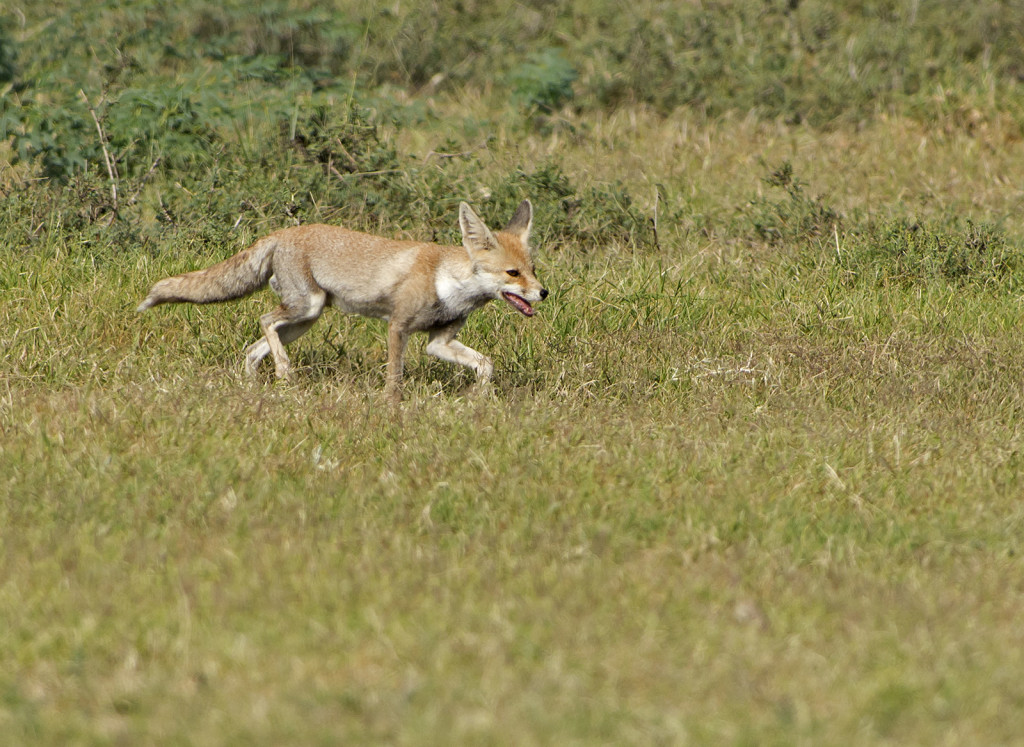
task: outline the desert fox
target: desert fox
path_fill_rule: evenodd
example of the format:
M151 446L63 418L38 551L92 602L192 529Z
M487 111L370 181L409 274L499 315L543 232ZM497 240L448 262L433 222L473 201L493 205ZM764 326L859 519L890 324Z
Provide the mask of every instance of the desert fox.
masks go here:
M425 350L436 357L474 369L480 382L486 382L494 371L491 359L454 339L470 313L493 299L502 298L527 317L535 314L532 304L547 298L548 292L537 279L528 241L534 213L529 199L522 202L504 230L492 232L466 202L458 208L463 247L390 239L322 224L291 227L272 233L227 260L210 267L158 281L138 307L139 312L160 304L174 302L211 303L241 298L269 283L282 302L259 319L264 336L247 348L245 369L251 375L263 358L272 353L277 377L288 377L290 362L283 346L307 332L328 303L346 312L388 320L388 358L385 393L392 402L400 400L404 349L412 332L426 332L430 338Z

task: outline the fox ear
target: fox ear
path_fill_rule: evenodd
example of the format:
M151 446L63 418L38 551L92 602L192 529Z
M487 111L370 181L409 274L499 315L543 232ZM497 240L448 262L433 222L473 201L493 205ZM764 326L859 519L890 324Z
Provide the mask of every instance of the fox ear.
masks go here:
M463 241L463 245L472 256L475 252L488 250L496 247L497 243L489 228L467 203L461 202L459 212L459 220Z
M533 209L530 200L524 199L520 204L504 230L509 233L517 235L523 243L526 243L532 226Z

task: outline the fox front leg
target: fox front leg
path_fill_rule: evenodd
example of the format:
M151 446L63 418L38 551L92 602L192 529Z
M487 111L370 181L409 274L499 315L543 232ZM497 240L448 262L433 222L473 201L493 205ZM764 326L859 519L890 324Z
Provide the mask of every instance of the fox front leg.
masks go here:
M467 367L475 371L479 385L483 385L489 383L493 370L493 363L488 357L454 339L462 326L462 321L430 332L426 352L438 358Z
M385 393L386 399L393 405L399 404L402 398L401 385L403 374L403 361L404 353L409 337L409 333L402 324L391 321L388 327L388 359L386 376Z

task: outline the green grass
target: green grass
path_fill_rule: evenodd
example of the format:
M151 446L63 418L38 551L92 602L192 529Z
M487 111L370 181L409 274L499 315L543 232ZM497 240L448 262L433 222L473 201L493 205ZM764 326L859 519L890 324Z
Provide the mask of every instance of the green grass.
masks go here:
M334 318L296 345L297 383L242 380L238 360L264 298L223 307L161 309L140 318L130 311L147 280L172 268L126 258L101 269L51 256L24 256L6 269L24 291L4 305L8 361L2 405L4 676L4 730L14 741L315 741L336 739L408 742L485 741L1013 741L1019 700L1019 469L1022 354L1013 337L1017 300L982 288L828 286L830 277L697 269L681 274L635 256L585 263L561 254L542 263L558 294L531 323L490 308L471 323L466 340L495 355L498 371L494 397L465 397L466 376L444 365L413 357L402 423L394 424L380 398L383 345L380 325Z
M109 97L97 111L118 161L116 206L92 115L62 96L62 68L113 53L60 34L64 21L30 17L0 38L0 76L15 48L15 75L54 102L73 150L18 154L19 144L46 145L25 87L2 110L30 129L7 132L0 224L0 740L6 744L464 744L1014 744L1024 728L1024 565L1021 558L1024 350L1019 343L1024 268L1015 105L977 95L977 78L947 93L972 100L973 112L910 90L886 88L888 109L856 101L819 128L706 84L713 107L670 109L665 101L607 100L599 81L634 80L643 55L614 60L639 37L683 60L670 18L653 31L602 25L605 11L531 10L577 37L541 36L508 71L520 102L471 65L432 87L433 66L511 23L496 9L470 11L463 36L408 57L417 22L406 5L351 35L345 22L320 27L315 7L283 26L281 7L256 16L196 3L167 19L142 2L102 11L137 64L106 72ZM224 258L280 225L326 220L404 237L454 239L457 201L468 198L495 224L524 196L536 203L538 274L553 292L529 321L495 304L472 316L460 339L495 358L493 390L474 392L470 375L411 347L400 419L383 403L384 325L331 312L291 348L295 381L242 377L242 352L256 337L269 292L227 305L133 310L154 280ZM966 30L954 44L923 9L900 54L933 54L939 77L982 67ZM795 19L773 6L760 37L740 6L715 5L708 20L750 33L751 50L777 51L779 24L805 35L823 6L806 2ZM1012 89L1015 55L996 34L987 74ZM818 53L877 23L836 15ZM155 93L135 137L129 109L145 90ZM793 102L814 101L820 90L791 81ZM494 55L512 61L527 22ZM162 22L176 34L168 47L151 40ZM600 29L608 54L585 64ZM175 32L187 16L198 36Z

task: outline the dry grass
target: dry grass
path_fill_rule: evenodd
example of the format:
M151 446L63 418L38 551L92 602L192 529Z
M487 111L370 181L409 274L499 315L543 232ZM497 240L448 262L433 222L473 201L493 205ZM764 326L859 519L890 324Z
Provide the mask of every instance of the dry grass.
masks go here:
M690 211L720 219L763 189L764 166L788 160L816 194L824 194L843 212L885 217L909 212L922 218L955 214L1003 224L1013 233L1020 234L1020 207L1024 193L1014 178L1024 165L1018 147L1019 127L1007 119L974 111L939 117L926 123L907 118L880 116L855 129L823 131L732 114L710 122L684 109L664 118L643 109L628 109L610 113L588 113L584 119L569 118L551 134L523 137L518 123L498 124L490 152L500 170L557 158L575 174L599 183L624 182L652 215L656 184L669 187L671 197ZM456 102L440 101L435 106L441 120L471 113L486 118L490 101L462 93ZM429 135L406 129L396 136L408 151L424 155L431 150Z

